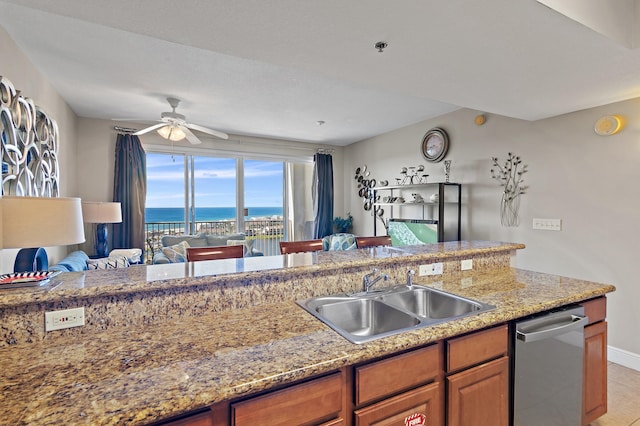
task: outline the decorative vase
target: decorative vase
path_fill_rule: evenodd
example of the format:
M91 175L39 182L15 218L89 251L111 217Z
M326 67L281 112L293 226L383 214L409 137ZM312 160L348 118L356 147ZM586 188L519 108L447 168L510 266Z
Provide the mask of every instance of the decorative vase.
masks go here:
M445 183L449 183L450 181L450 172L451 160L445 160L444 163L445 182Z

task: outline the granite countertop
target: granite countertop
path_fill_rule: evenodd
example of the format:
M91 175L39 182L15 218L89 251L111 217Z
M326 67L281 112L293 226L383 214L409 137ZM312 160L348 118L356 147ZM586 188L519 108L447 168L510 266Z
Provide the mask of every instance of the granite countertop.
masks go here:
M443 276L440 281L424 284L497 306L491 311L359 345L352 344L299 307L291 300L209 314L194 318L170 320L143 328L126 327L93 333L90 338L63 337L22 346L0 348L0 388L1 424L93 425L144 424L226 400L337 369L346 366L567 304L596 297L615 290L614 286L509 268L481 272L471 271ZM191 275L188 264L174 268L193 278L199 276L195 269ZM305 267L324 267L316 259ZM34 296L22 295L13 300L26 299ZM438 259L438 251L428 254ZM80 289L65 289L70 294ZM140 277L141 281L156 282ZM181 278L175 278L179 286Z
M52 302L72 298L105 296L191 287L202 285L231 278L239 280L260 276L271 279L280 280L294 274L332 272L339 262L341 268L358 267L372 265L381 268L391 264L397 264L400 258L419 258L425 262L438 262L453 256L464 257L475 255L489 255L493 253L522 249L525 245L517 243L482 241L455 241L444 243L405 247L377 247L369 249L294 254L283 256L262 256L211 262L182 263L151 265L137 265L129 268L67 273L53 278L50 285L40 288L6 289L0 292L0 309L32 303ZM87 279L87 272L91 272L91 279Z

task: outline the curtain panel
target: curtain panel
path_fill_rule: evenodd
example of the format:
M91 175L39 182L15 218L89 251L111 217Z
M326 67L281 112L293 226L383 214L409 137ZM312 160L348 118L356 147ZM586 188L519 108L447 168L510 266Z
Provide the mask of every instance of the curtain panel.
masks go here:
M328 235L332 234L334 203L334 193L332 156L329 154L318 154L314 154L314 162L313 185L312 189L314 208L314 239L320 239Z
M114 188L114 197L113 201L120 202L122 207L122 223L114 224L113 248L138 248L144 251L145 247L145 216L146 184L146 156L138 136L127 134L118 134L115 152Z

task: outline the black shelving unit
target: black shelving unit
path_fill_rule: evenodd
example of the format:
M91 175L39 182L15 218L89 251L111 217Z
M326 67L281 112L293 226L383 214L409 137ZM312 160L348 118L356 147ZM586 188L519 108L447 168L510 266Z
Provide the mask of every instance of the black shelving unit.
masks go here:
M401 185L372 188L374 212L380 207L384 206L389 207L389 218L416 219L434 219L438 221L438 242L444 241L461 240L461 202L462 196L461 191L462 185L458 183L446 182L433 182L435 183ZM400 211L409 206L422 206L422 217L404 217L400 215ZM405 199L405 203L374 201L385 198L379 195L387 191L390 197L401 197ZM410 195L410 190L421 195L425 201L415 202L409 201ZM428 201L431 195L437 187L438 201L434 202ZM374 220L374 235L377 235L377 220ZM449 206L454 211L453 215L447 211ZM452 224L453 218L454 216L457 224ZM394 209L397 213L394 216Z

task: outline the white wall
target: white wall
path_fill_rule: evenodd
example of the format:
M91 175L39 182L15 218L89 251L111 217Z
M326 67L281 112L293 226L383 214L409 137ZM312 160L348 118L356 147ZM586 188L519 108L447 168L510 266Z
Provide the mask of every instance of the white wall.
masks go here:
M640 286L636 285L638 271L635 264L639 253L640 227L636 221L640 207L638 184L640 180L640 99L623 102L534 122L529 122L491 115L484 126L476 126L473 121L478 112L463 109L349 146L345 150L345 176L352 176L356 166L366 163L376 179L395 180L402 166L425 165L432 181L442 181L443 163L427 164L420 152L421 138L429 128L436 126L444 127L450 136L451 144L447 159L452 160L451 181L463 183L463 238L517 242L526 243L526 249L518 251L516 267L614 284L618 290L609 295L608 318L610 322L609 345L640 355L640 340L635 337L640 326ZM499 215L501 188L490 176L492 155L503 161L509 151L522 157L530 171L523 176L530 188L522 199L520 214L522 224L516 228L501 227ZM345 194L354 217L356 233L363 235L372 235L372 217L363 211L361 199L357 197L355 180L351 178L344 181ZM593 130L594 122L601 116L616 113L625 116L628 122L623 132L607 137L597 136ZM562 218L561 232L532 230L533 217L540 218Z
M59 189L61 196L77 196L77 188L76 157L77 149L76 122L77 118L74 113L46 79L22 52L1 26L0 29L0 42L1 62L0 75L4 76L10 80L16 89L21 91L22 95L33 99L36 105L40 106L57 122L59 129L59 150L58 155L60 175ZM15 256L18 250L6 249L0 252L0 273L12 272ZM66 255L67 251L75 247L61 247L47 248L50 264L54 264Z

